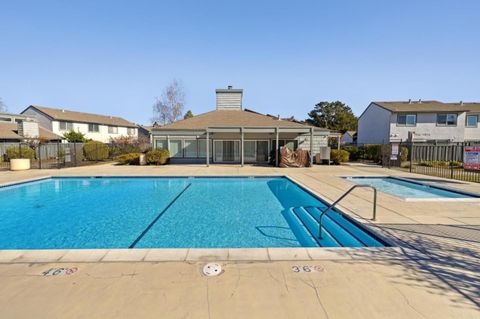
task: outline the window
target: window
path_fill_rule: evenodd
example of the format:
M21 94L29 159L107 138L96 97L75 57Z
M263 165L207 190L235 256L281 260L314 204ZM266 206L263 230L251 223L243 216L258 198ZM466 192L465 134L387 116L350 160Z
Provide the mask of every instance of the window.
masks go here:
M456 126L457 124L457 114L437 114L437 125L442 126Z
M170 156L173 157L183 157L182 146L182 140L170 140L169 144L169 148Z
M73 130L73 123L69 122L66 122L62 121L63 122L59 122L59 129L62 131L68 131Z
M167 140L165 139L161 139L163 140L156 140L156 148L159 149L168 149Z
M184 156L192 158L193 157L197 157L197 140L184 140Z
M113 126L109 126L108 129L108 133L111 134L118 134L118 127Z
M130 135L135 135L135 128L127 128L127 134Z
M206 157L206 139L199 139L198 142L198 157ZM209 153L212 154L212 147L210 142Z
M416 126L416 114L398 114L397 117L397 125L402 126Z
M99 132L99 124L95 124L92 123L88 124L88 132Z
M467 115L467 119L466 124L467 127L477 127L478 125L478 115Z

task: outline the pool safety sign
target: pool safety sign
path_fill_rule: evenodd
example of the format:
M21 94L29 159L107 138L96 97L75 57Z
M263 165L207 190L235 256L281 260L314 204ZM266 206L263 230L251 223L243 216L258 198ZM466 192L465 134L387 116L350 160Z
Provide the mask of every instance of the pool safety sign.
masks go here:
M398 159L399 149L399 144L397 143L392 143L391 146L391 152L390 159L392 160L396 160Z
M465 146L464 149L464 169L467 170L480 170L480 146Z

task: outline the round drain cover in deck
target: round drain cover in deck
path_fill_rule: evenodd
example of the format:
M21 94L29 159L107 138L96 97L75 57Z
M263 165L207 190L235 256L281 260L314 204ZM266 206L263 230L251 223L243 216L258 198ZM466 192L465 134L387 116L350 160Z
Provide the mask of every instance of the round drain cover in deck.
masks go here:
M220 264L216 263L207 263L203 268L203 274L206 276L216 276L222 273L222 268Z

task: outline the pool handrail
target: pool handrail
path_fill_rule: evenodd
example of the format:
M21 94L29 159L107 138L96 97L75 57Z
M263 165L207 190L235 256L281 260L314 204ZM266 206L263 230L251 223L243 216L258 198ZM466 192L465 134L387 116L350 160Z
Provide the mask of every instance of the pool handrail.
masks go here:
M373 191L373 216L372 220L375 221L376 219L376 213L377 193L377 189L373 186L365 184L360 184L352 186L349 190L348 190L334 202L325 210L320 214L319 219L319 237L321 240L322 236L322 220L323 216L336 206L340 201L353 191L356 187L371 188Z

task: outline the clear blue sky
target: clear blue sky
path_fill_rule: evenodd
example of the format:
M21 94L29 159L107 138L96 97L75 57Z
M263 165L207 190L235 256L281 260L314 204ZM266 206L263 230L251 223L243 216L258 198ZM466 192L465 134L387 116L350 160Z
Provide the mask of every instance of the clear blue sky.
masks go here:
M244 106L258 111L303 119L316 102L327 100L341 100L351 106L358 116L371 100L438 99L448 101L480 101L480 1L388 1L384 0L372 1L157 1L12 1L2 0L0 4L0 96L12 112L18 112L33 104L120 116L139 123L148 123L154 99L173 78L182 79L187 92L187 108L196 114L213 109L215 102L214 89L230 85L244 89Z

